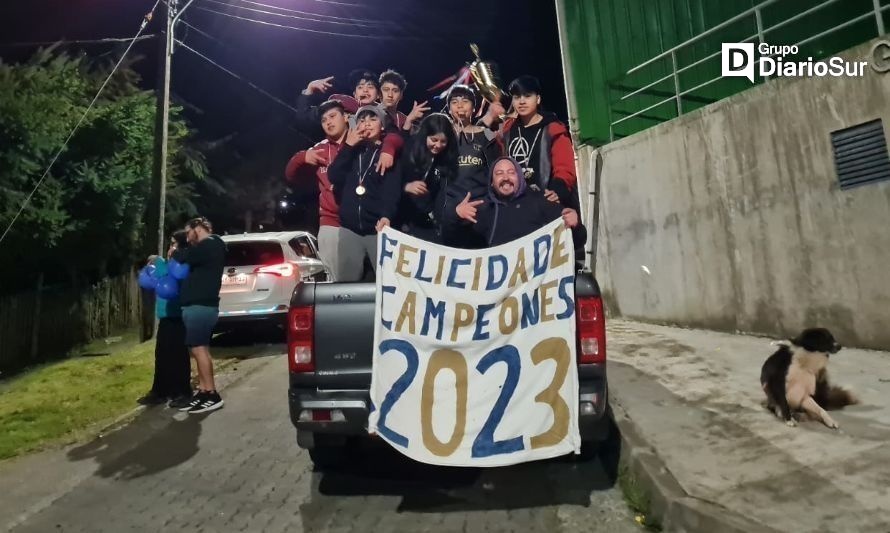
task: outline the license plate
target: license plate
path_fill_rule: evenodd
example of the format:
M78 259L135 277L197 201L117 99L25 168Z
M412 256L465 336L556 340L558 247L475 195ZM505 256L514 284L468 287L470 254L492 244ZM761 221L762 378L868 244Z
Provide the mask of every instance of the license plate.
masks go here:
M224 275L222 279L222 286L232 286L243 285L247 283L247 274L238 274L236 275Z

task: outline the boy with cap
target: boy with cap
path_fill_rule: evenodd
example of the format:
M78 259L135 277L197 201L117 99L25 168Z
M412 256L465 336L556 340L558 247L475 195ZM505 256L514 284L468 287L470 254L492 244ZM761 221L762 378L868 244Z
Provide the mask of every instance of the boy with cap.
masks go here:
M338 155L328 169L328 177L334 188L334 194L340 206L340 220L341 226L338 250L338 258L343 271L339 281L358 281L362 276L365 257L369 258L372 265L376 270L377 232L391 223L397 213L402 188L400 166L397 162L384 177L377 168L384 138L398 135L384 133L387 116L381 105L368 105L360 108L356 114L356 126L347 132L344 143Z

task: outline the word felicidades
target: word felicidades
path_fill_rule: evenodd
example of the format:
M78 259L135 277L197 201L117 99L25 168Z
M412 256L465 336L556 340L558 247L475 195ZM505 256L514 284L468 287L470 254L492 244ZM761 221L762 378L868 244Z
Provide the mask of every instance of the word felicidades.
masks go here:
M511 258L499 253L473 259L465 258L450 258L443 254L430 259L427 250L405 244L400 245L398 240L382 235L379 266L385 268L387 259L395 261L395 274L407 278L413 278L421 282L458 289L468 289L474 291L494 291L502 289L506 282L509 289L546 274L549 269L561 267L569 262L570 243L567 238L565 225L558 225L552 234L540 236L533 241L530 250L526 247L520 247ZM465 281L471 270L472 274L471 281Z

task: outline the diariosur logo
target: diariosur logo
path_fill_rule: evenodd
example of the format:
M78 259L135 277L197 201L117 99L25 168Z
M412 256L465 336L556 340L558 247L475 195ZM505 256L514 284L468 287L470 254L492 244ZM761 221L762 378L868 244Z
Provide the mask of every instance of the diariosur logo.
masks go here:
M760 55L759 62L755 56L755 47L754 43L722 43L722 77L746 77L754 84L755 68L761 77L823 77L827 76L838 77L844 76L855 77L863 76L867 61L848 61L841 57L832 57L825 60L814 61L812 57L808 57L804 60L795 60L788 57L797 55L799 51L796 45L773 46L766 43L760 43L756 48L756 52Z

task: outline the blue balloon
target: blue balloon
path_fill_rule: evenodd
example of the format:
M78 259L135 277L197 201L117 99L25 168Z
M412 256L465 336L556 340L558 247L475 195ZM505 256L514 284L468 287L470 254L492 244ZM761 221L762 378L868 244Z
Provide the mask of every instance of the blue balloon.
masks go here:
M182 280L186 278L189 274L190 268L188 264L178 262L174 259L171 259L168 263L168 271L171 276L178 280Z
M152 275L155 268L154 265L150 265L150 267L146 267L141 270L138 277L138 282L140 287L147 290L155 290L159 280Z
M156 292L158 297L168 300L176 298L179 293L179 285L176 279L169 275L167 275L157 281Z

